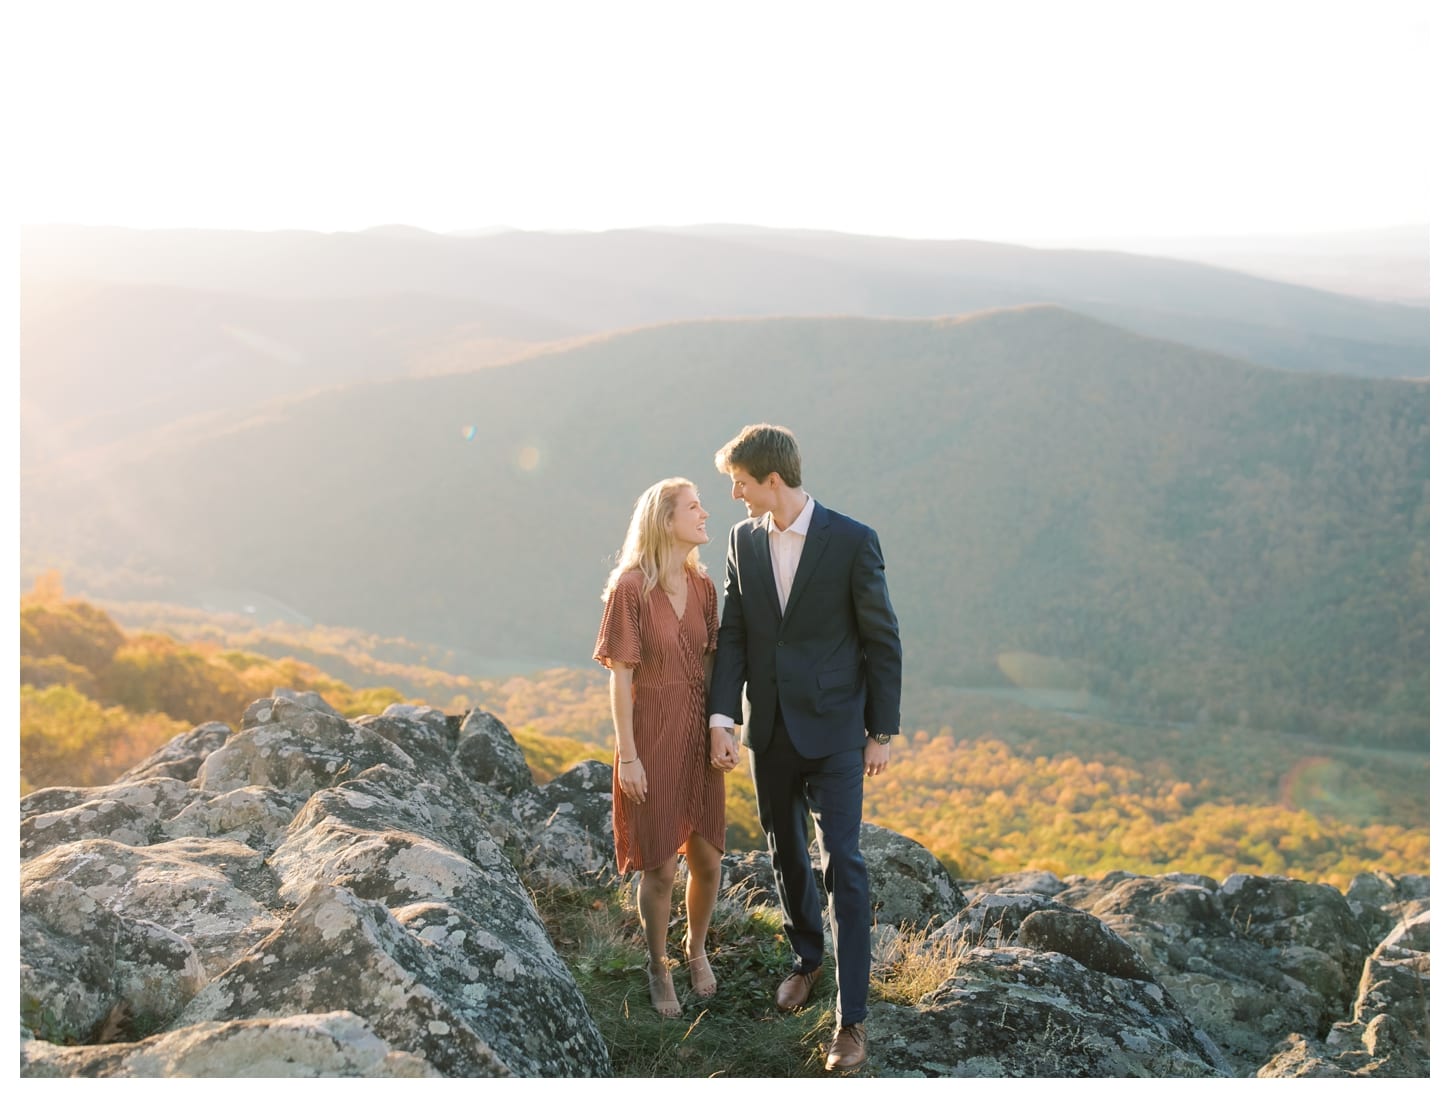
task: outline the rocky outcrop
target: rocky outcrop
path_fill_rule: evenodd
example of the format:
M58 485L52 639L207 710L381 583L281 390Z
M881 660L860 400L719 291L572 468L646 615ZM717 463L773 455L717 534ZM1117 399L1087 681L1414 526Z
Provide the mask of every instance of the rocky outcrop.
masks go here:
M185 782L172 777L151 777L129 782L126 777L110 786L95 788L48 788L36 791L23 799L20 829L20 850L22 861L50 849L84 838L104 838L130 845L147 845L161 834L162 825L196 799L199 793Z
M1088 969L1125 980L1153 981L1153 974L1129 945L1093 916L1077 911L1040 910L1032 913L1023 920L1018 933L1018 940L1024 947L1038 951L1059 953L1077 960Z
M566 966L554 949L517 868L536 847L550 851L550 866L602 845L576 814L562 810L597 774L566 774L557 790L535 789L512 739L497 721L475 713L464 736L437 710L397 705L378 716L349 721L315 695L282 692L249 705L238 730L208 724L178 738L107 788L39 790L21 803L22 1073L33 1075L289 1074L302 1075L601 1076L610 1072L607 1049Z
M1273 1057L1255 1073L1262 1077L1345 1077L1350 1076L1427 1077L1429 1073L1429 997L1430 993L1429 914L1428 909L1393 927L1365 961L1349 1019L1336 1022L1325 1035L1292 1033L1279 1044ZM1403 911L1399 900L1391 899L1388 903Z
M1346 895L1329 886L1281 878L1234 874L1222 881L1187 873L1151 877L1119 872L1098 880L1075 878L1056 882L1034 874L1035 892L969 890L971 904L941 931L969 942L1011 943L1070 955L1090 967L1124 977L1149 978L1212 1040L1236 1075L1338 1075L1409 1076L1428 1075L1428 908L1406 922L1404 913L1419 909L1429 884L1423 877L1398 880L1383 874L1357 879ZM975 886L1006 889L1024 888L1023 874ZM1063 919L1062 908L1076 909L1076 918Z
M612 813L612 768L592 760L581 762L544 786L531 787L513 801L526 837L521 863L532 876L546 884L569 886L611 875L615 867Z
M1386 872L1358 874L1345 892L1345 899L1352 913L1363 925L1371 941L1380 941L1398 925L1407 923L1430 909L1430 878L1420 875L1409 875L1396 878Z
M491 713L476 709L466 714L460 722L459 735L461 740L455 756L456 764L473 780L511 794L533 790L535 785L523 753L504 725Z
M439 1076L420 1055L396 1052L357 1015L342 1011L318 1015L301 1014L279 1019L262 1018L224 1023L207 1023L181 1028L134 1043L65 1047L32 1040L21 1047L21 1075L32 1077L373 1077L414 1078Z
M1021 947L978 947L967 952L957 972L915 1006L881 1005L871 1012L872 1054L881 1075L908 1077L972 1076L995 1077L1218 1077L1234 1074L1213 1043L1151 980L1133 980L1097 971L1064 954Z
M609 1052L572 976L549 937L533 897L623 884L614 872L610 768L588 761L539 786L507 728L482 710L455 717L414 705L349 720L316 695L281 691L248 707L237 730L211 723L181 735L108 787L40 790L21 800L21 1075L26 1076L600 1076L610 1074ZM1270 876L1112 873L1097 880L1028 870L972 884L957 883L926 849L905 836L866 823L861 841L871 883L877 972L913 971L909 1000L893 993L870 1005L871 1074L881 1077L1429 1076L1429 881L1365 873L1346 890ZM723 860L721 913L777 905L768 854L728 851Z
M257 849L229 839L182 838L139 847L106 839L86 839L54 848L25 864L22 876L22 909L58 926L63 912L76 906L58 902L59 897L74 897L83 909L113 913L122 918L165 929L188 945L206 978L214 977L275 930L280 921L276 913L281 909L276 876Z
M1041 893L1005 891L1000 893L984 892L973 894L968 905L944 923L935 937L968 947L983 945L995 947L1013 942L1024 920L1035 912L1046 911L1077 912L1073 907L1058 903Z
M917 841L884 828L863 821L860 844L867 868L875 917L879 923L926 928L951 918L964 906L962 891L936 857Z

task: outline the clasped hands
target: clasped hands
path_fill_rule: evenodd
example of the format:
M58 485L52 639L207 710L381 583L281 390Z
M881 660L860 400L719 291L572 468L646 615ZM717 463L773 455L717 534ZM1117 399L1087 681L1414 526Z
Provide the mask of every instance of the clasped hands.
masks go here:
M730 771L739 763L739 748L732 729L724 726L714 726L709 729L710 743L709 755L712 767L722 771Z

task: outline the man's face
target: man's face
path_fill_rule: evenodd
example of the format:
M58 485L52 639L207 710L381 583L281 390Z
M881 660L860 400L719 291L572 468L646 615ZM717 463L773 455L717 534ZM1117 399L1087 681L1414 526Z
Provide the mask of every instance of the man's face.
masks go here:
M758 481L746 470L736 467L731 467L729 473L732 483L732 498L745 502L748 515L752 518L756 518L771 510L777 501L777 493L774 486L779 479L777 474L771 472L764 481Z

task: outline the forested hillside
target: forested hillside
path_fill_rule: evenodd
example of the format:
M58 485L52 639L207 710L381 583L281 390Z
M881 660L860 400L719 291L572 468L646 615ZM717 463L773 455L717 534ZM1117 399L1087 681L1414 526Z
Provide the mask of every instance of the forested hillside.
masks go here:
M546 667L586 661L598 617L597 593L638 491L666 474L695 478L713 519L705 560L719 575L724 531L742 514L711 465L713 450L743 424L767 418L791 424L804 444L806 488L880 530L911 672L937 686L1067 686L1106 701L1116 713L1286 730L1361 744L1424 747L1429 733L1429 385L1279 372L1144 337L1057 308L1036 306L936 321L789 319L693 323L650 328L475 373L352 387L270 407L265 414L175 426L139 442L79 455L23 482L24 559L74 561L67 574L94 595L198 604L208 589L232 589L240 602L281 601L308 618L418 639L491 660Z
M334 705L351 716L376 711L404 698L388 687L356 690L295 659L270 660L250 653L208 644L183 644L163 633L124 633L107 614L84 600L66 598L58 574L50 573L20 600L20 792L53 785L103 785L173 736L207 721L224 720L235 725L247 703L278 688L325 691Z
M897 742L889 772L867 784L866 818L921 840L962 877L977 879L1030 867L1097 875L1113 870L1198 872L1220 877L1236 871L1281 873L1343 885L1360 870L1429 873L1428 756L1309 743L1299 737L1223 726L1134 726L1076 719L987 697L968 697L921 688L907 690L907 733ZM206 620L181 610L169 620L177 631L211 640L122 630L108 614L83 600L67 599L53 575L23 598L21 610L21 792L53 784L103 785L172 736L206 720L223 720L236 727L243 705L279 686L318 691L349 716L380 711L394 701L431 702L456 713L478 705L505 718L539 780L549 778L583 758L611 760L605 674L563 669L495 681L376 657L418 655L405 640L388 641L337 629L254 631L248 642L293 654L269 657L231 645L233 619ZM762 844L745 766L727 779L728 842L737 849ZM368 665L380 677L359 688L318 669L318 662L356 671ZM948 715L956 727L927 720Z

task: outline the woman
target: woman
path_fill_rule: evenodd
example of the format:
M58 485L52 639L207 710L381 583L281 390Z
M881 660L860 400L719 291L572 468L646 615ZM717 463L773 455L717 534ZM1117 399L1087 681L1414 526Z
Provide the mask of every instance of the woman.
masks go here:
M652 1005L662 1016L679 1016L680 1008L666 958L666 940L678 854L684 853L688 868L686 954L693 991L702 998L715 994L717 984L705 953L705 941L718 890L725 829L723 773L738 762L738 750L728 729L708 730L705 705L718 628L716 589L698 558L699 546L709 541L705 525L708 516L691 481L673 477L651 486L638 498L620 556L604 588L605 609L593 657L610 670L610 695L616 742L613 794L613 819L617 866L621 873L639 871L638 905L649 954L649 989Z

